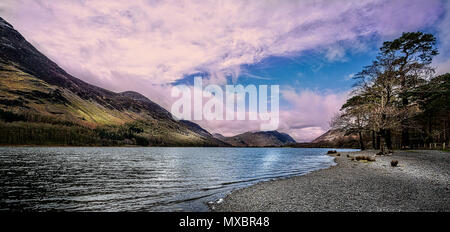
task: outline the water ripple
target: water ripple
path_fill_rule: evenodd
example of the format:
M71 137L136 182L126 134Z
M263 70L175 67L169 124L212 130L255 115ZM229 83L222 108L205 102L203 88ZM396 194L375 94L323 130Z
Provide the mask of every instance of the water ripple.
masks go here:
M63 148L1 147L0 152L0 210L52 211L207 211L206 202L218 199L233 190L261 181L298 175L333 165L332 157L324 155L328 149L261 148Z

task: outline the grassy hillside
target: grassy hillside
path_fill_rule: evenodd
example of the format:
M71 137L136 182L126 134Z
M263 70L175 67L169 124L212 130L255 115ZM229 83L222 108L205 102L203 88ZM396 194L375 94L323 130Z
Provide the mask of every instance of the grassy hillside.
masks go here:
M226 144L214 138L210 134L194 123L187 123L174 120L169 112L155 103L138 93L132 92L117 93L88 84L70 75L38 51L17 32L0 18L5 23L0 24L0 145L75 145L79 146L112 145L171 146L221 146Z
M50 84L22 71L12 64L7 64L0 59L0 144L23 145L131 145L178 146L211 146L218 145L211 139L200 135L190 130L183 124L167 118L163 120L154 118L146 111L137 112L129 110L120 111L106 107L93 101L84 100L69 90Z

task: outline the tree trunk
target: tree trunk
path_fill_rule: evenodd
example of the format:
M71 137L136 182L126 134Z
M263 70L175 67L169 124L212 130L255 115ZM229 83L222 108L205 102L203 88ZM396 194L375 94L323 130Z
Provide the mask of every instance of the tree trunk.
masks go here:
M359 136L360 148L361 150L365 150L365 148L363 138L362 133L363 132L359 131Z
M380 149L381 137L381 136L380 132L375 133L377 134L376 139L376 149Z
M409 132L407 126L402 125L402 134L401 132L402 136L401 147L404 149L408 149L410 146Z
M376 138L375 132L373 129L372 134L372 147L373 149L377 149Z
M444 119L444 123L442 124L444 124L444 128L443 133L444 131L443 136L443 142L447 142L447 120Z
M426 142L431 143L433 142L432 131L432 115L430 111L428 114L428 141Z
M385 147L385 140L384 136L380 136L380 142L379 147L380 145L380 151L382 154L386 154Z
M410 144L409 139L409 134L407 122L407 119L404 119L401 123L401 132L402 136L401 143L401 147L406 149L409 148ZM406 77L402 70L402 79L401 83L402 93L402 105L406 110L406 106L407 108L409 102L408 98L405 94L407 91L406 80L407 82ZM404 65L402 65L401 69L403 69ZM406 61L405 59L405 63L406 65Z
M388 149L388 150L392 150L392 145L391 134L391 130L389 129L388 128L385 132L385 137L386 145Z
M387 153L386 149L389 150L393 149L392 148L391 136L391 132L390 129L381 129L380 132L380 150L382 154L386 154Z
M447 140L446 141L448 145L450 142L450 125L449 121L446 120L445 122L447 123L445 124L447 129L446 131L447 131L446 135L447 133Z

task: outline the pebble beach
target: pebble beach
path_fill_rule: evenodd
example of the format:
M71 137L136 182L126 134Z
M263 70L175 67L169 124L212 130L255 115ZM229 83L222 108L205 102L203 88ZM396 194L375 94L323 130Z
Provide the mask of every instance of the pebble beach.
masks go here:
M413 150L411 151L396 151L392 154L385 156L376 156L376 151L344 152L332 155L335 159L336 165L329 168L309 173L305 175L259 183L249 187L233 191L219 204L212 204L211 211L233 212L316 212L339 211L352 212L421 211L450 211L450 152L427 150ZM373 162L352 160L351 158L362 155L376 158ZM395 167L391 166L391 160L397 160L399 164Z

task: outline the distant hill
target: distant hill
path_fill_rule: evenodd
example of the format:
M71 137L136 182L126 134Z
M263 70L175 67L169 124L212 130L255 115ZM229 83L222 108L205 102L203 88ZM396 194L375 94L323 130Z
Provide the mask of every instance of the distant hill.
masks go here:
M0 144L45 145L133 145L156 146L222 146L226 144L216 139L204 129L192 122L174 120L169 112L143 95L131 91L116 93L87 83L67 73L35 48L5 20L0 17Z
M335 130L328 130L327 132L321 135L312 141L311 143L317 143L332 142L336 142L336 141L348 138L352 138L352 136L347 136L345 135L345 131Z
M325 133L321 135L309 143L298 143L292 146L297 147L314 147L335 148L358 148L359 144L357 135L346 135L345 131L335 130L330 130Z
M248 132L234 136L230 137L226 137L220 134L214 134L214 137L234 146L241 147L276 147L283 146L296 143L296 142L292 137L285 133L281 133L277 131L261 131L257 132Z
M214 132L213 137L222 141L223 141L227 138L226 137L219 133L215 133Z

